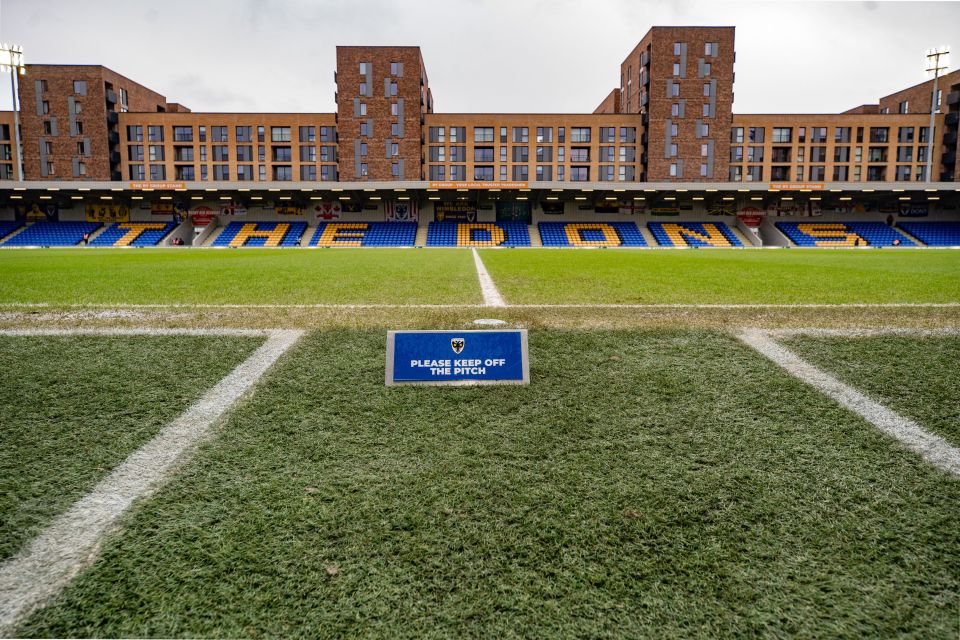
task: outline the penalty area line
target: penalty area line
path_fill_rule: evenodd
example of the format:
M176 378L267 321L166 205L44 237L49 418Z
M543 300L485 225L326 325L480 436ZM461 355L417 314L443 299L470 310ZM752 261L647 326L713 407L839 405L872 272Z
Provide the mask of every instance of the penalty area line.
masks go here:
M306 332L296 330L278 330L247 332L213 331L201 333L189 330L128 329L92 332L83 330L73 332L83 335L264 335L268 338L256 351L139 449L134 452L86 495L71 506L14 556L0 564L0 637L14 636L17 625L56 596L71 580L96 559L102 541L116 526L120 518L135 501L152 495L173 476L177 468L189 459L199 443L209 436L210 430L244 394L248 392L267 372ZM44 335L43 331L19 332L4 331L5 335ZM69 331L49 331L48 335L67 335Z
M743 329L736 334L739 339L789 373L868 421L881 431L921 456L924 460L953 475L960 476L960 450L949 443L944 439L925 430L916 423L866 396L866 395L806 361L775 340L777 333L756 329ZM803 333L817 335L817 330L807 330ZM843 335L857 335L853 331ZM887 333L893 333L897 330L888 330Z

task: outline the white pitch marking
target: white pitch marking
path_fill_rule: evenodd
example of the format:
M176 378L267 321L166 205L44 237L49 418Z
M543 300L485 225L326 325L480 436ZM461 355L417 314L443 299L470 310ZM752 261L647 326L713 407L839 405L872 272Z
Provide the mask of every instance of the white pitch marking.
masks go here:
M479 281L484 300L484 306L497 307L506 307L507 305L485 267L476 249L471 248Z
M913 421L902 416L804 360L771 337L771 333L758 329L744 329L738 333L738 338L794 376L817 389L843 406L864 418L886 434L894 438L932 464L952 474L960 476L960 450L942 438L926 431Z
M116 525L120 517L135 501L155 493L190 456L198 443L207 437L211 428L269 369L305 332L296 330L253 331L246 332L136 329L121 329L96 333L126 335L171 335L177 333L188 335L267 335L267 341L183 413L166 426L152 439L132 454L87 494L56 519L17 554L0 565L0 636L8 637L14 634L16 626L34 611L42 607L96 558L102 540ZM12 333L12 335L44 335L42 331ZM52 330L49 335L64 335L68 332ZM79 330L74 333L94 335L89 330Z
M51 309L225 309L461 309L473 309L482 308L490 305L463 303L417 304L371 303L337 304L330 303L300 304L266 304L154 303L137 304L117 303L0 303L0 309L32 308ZM506 308L529 309L678 309L726 310L745 309L843 309L930 308L960 308L960 302L945 303L800 303L790 304L766 303L697 304L673 303L580 303L558 304L503 304Z

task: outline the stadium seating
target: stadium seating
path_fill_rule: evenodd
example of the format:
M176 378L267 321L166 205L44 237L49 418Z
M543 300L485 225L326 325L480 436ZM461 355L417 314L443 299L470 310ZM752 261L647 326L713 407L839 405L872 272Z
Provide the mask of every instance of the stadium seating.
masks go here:
M427 246L493 247L498 246L506 247L525 246L531 246L528 227L524 222L430 222L427 234Z
M23 223L19 221L14 220L12 221L0 221L0 241L1 241L16 230L21 227Z
M939 221L905 222L900 221L897 225L912 235L928 246L960 246L960 222L952 221Z
M298 246L301 238L308 225L304 222L239 222L235 221L228 224L220 233L211 245L217 247L285 247Z
M101 233L91 242L91 246L112 247L120 247L129 246L138 247L155 246L176 227L176 223L141 223L122 222L113 224Z
M648 227L654 237L660 245L670 247L743 247L742 243L724 222L649 222Z
M638 247L647 246L646 241L634 222L539 222L538 228L543 246L550 247L606 247L629 246Z
M102 225L98 222L66 222L40 221L31 225L5 242L3 246L74 246L81 243L84 233L92 233Z
M884 222L808 222L778 221L775 226L799 247L842 247L865 246L885 247L894 246L894 240L900 239L900 246L917 246L914 242Z
M333 247L357 247L376 246L383 247L414 246L417 228L417 222L328 222L319 224L310 241L310 246Z

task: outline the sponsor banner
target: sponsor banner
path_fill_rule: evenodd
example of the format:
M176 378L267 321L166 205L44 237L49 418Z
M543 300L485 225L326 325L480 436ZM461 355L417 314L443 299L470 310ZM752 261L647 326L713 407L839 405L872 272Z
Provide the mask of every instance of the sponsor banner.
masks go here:
M770 183L770 190L774 191L791 190L802 190L819 191L823 190L825 186L824 183Z
M464 202L436 202L434 205L434 220L439 222L446 221L454 221L475 222L477 218L477 210L475 205Z
M767 213L767 211L752 207L743 207L737 215L738 219L746 225L746 226L755 228L761 225Z
M389 202L385 203L385 220L388 222L416 222L418 219L418 208L416 201L399 201L397 202Z
M899 208L899 217L924 217L929 215L929 205L925 203L902 203Z
M192 223L195 227L205 227L215 218L215 211L209 207L201 205L189 211L190 218Z
M168 190L185 189L187 185L183 182L130 182L128 188L135 190Z
M314 206L314 214L316 219L327 221L338 220L341 218L342 208L339 200L335 201L329 202L321 202Z
M553 215L560 215L564 213L564 203L557 201L551 201L549 202L541 202L540 205L544 214Z
M465 181L461 182L429 182L429 188L434 189L522 189L528 188L528 182L498 181Z
M598 213L615 214L620 212L620 204L615 202L610 203L601 203L595 204L594 209L595 212Z
M346 213L358 213L362 212L363 208L363 204L359 202L345 201L341 203L342 211Z
M246 215L247 211L246 207L240 203L231 201L231 202L220 206L220 215L241 216Z
M162 202L158 203L151 203L150 206L151 215L172 216L174 213L174 204L171 202Z
M99 222L103 223L112 222L125 222L129 221L129 207L124 204L86 204L86 220L89 222Z
M14 206L14 215L17 220L29 222L34 221L57 221L59 216L59 207L54 203L40 203L34 202Z
M389 331L387 339L386 374L386 385L416 384L437 385L494 384L529 384L529 360L526 330L503 330L499 331Z
M302 207L294 205L276 205L274 210L277 215L286 216L299 216L303 214L303 210Z
M531 219L531 208L529 202L508 202L498 201L496 204L496 221L514 221L530 223Z

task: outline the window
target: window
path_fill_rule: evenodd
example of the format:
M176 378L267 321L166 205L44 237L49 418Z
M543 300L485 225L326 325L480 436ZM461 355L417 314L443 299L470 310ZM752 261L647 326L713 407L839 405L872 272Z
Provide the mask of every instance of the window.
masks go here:
M870 127L870 143L885 143L889 141L889 128L885 127Z
M678 136L678 124L674 123L672 123L670 127L671 134L672 138Z
M869 182L880 181L884 181L887 179L885 177L886 167L867 167L867 176L866 180Z
M362 96L366 96L367 94L367 84L366 82L362 82L359 84L359 88L358 95Z
M368 170L368 164L366 163L361 163L360 168L360 176L365 177L369 175Z
M129 180L145 180L145 168L143 164L130 164L129 167Z
M812 127L811 130L810 143L825 143L827 140L827 127Z
M748 141L751 143L763 143L765 140L765 127L751 127L748 131Z
M399 124L397 123L391 123L391 137L403 137L400 134Z
M258 177L259 181L263 182L267 180L266 166L261 163L258 167Z
M712 56L710 57L716 56L717 43L705 43L704 52L704 56Z
M810 156L809 161L813 163L826 162L827 160L827 148L824 146L812 146L810 149Z
M132 145L128 147L128 160L131 161L143 162L144 158L144 149L143 145ZM82 150L80 152L82 155ZM82 145L82 141L80 144Z
M193 141L193 131L192 127L186 126L173 126L174 141L182 142L189 141Z
M434 181L441 181L445 179L445 167L442 165L431 165L429 168L429 180Z
M445 162L445 147L441 146L430 146L429 149L429 160L432 162Z
M512 162L528 162L529 147L525 146L513 146L512 149Z
M675 62L674 64L673 62L673 73L672 75L676 76L680 76L681 66L679 62Z
M701 157L707 157L709 154L709 145L705 143L701 145Z
M49 103L49 101L43 100L41 104L41 109L43 114L49 114L50 110Z
M680 54L681 56L682 46L680 42L675 42L673 46L673 55L679 56Z
M261 162L265 162L266 155L265 150L265 146L263 145L258 145L258 162L263 163Z
M445 127L429 127L429 141L432 143L441 143L445 142Z
M707 123L701 123L701 129L700 134L703 138L709 136L709 124Z
M674 117L680 117L680 104L678 103L672 103L671 108L671 115Z
M928 141L929 127L920 127L919 129L918 142L923 143L927 143Z
M536 130L536 143L553 143L553 127L538 127Z
M252 145L237 145L236 149L237 162L252 162L253 160Z
M591 140L591 129L588 127L571 127L571 143L589 143Z
M900 127L898 133L898 142L905 143L912 143L914 140L914 127Z
M887 147L868 147L868 153L867 162L872 163L885 163L887 160Z
M316 128L313 126L299 126L299 142L316 142Z
M485 142L492 143L494 139L494 131L493 127L474 127L474 142ZM491 155L492 153L492 147L491 149Z
M559 163L563 163L565 160L565 147L558 147L557 152L557 159Z
M747 156L747 161L751 163L759 163L763 162L764 158L764 146L749 146Z
M560 143L564 143L565 141L565 127L559 127L558 130L558 142Z
M367 75L368 70L372 71L372 67L369 63L365 62L361 62L359 65L359 75Z
M677 157L678 153L678 145L675 143L671 143L669 147L669 157Z
M200 155L200 161L202 162L206 162L207 160L207 147L205 146L201 146L199 147ZM202 167L202 171L206 170Z
M166 176L165 165L150 165L150 179L155 181L160 180L165 180Z
M300 167L300 181L316 181L316 166L310 165L304 165Z
M82 113L82 103L75 101L74 104L74 110L76 114L78 114Z
M466 169L465 165L450 165L450 180L466 180Z
M337 171L337 167L332 165L328 165L326 166L321 166L321 172L320 176L322 181L338 181Z
M631 143L636 142L636 127L620 127L620 143Z
M397 62L391 62L390 65L390 75L394 76L398 75L399 67L399 63Z
M537 165L536 170L536 181L552 181L552 167L548 165Z
M704 103L702 106L702 116L705 117L711 117L711 113L712 109L711 105L708 103Z
M229 162L229 149L228 145L213 145L211 150L212 152L212 158L213 162Z
M395 116L394 117L398 116L398 113L399 107L398 103L395 102L390 104L391 112L391 116Z
M76 134L79 135L83 135L83 123L79 121L75 121L76 130Z
M673 97L678 97L679 95L680 86L679 83L673 82L671 84L671 89L670 96Z
M507 141L507 127L500 127L499 138L500 136L500 142L502 143L506 143Z
M570 181L590 181L589 171L589 167L577 167L575 166L570 168Z
M360 123L360 127L359 136L365 137L370 135L369 123L365 121Z
M316 162L316 147L309 145L301 145L299 152L299 158L301 162Z
M705 76L709 76L711 73L712 67L711 63L704 63L703 66L703 71Z
M748 167L746 174L746 181L753 182L758 182L763 180L763 167L759 165Z
M257 127L257 141L260 142L264 142L265 140L265 127L261 125Z
M293 175L291 166L285 166L279 165L273 167L273 179L276 181L292 181Z
M897 162L913 162L913 146L902 146L898 147L897 154Z
M362 142L360 145L360 156L364 157L368 155L368 146L366 142Z
M320 146L320 162L337 162L337 146Z
M903 101L899 103L899 113L901 114L905 114L909 113L909 102L907 101ZM898 174L899 172L899 167L898 169Z
M619 166L619 181L635 181L635 168L631 166Z
M849 143L850 139L851 127L835 127L835 143Z
M479 162L490 163L494 162L494 151L493 147L475 147L474 152L474 162Z
M87 91L87 85L86 81L74 80L73 83L73 93L80 95L86 95Z
M850 147L846 146L837 146L834 150L834 162L839 163L844 163L849 162L850 156Z
M43 142L44 148L44 153L48 155L52 155L53 153L53 147L52 142L48 141Z
M466 141L466 134L465 136L466 128L464 127L450 127L449 134L450 132L450 143L461 143Z
M162 126L148 125L147 129L148 137L148 141L155 142L162 142L164 139L164 131Z
M730 146L730 163L741 163L743 160L743 146Z
M398 95L398 83L395 81L391 81L389 85L389 96L393 97Z
M492 181L494 178L494 166L475 166L474 171L474 180L481 181Z
M45 121L43 122L43 126L44 134L47 135L52 135L52 125L50 121Z
M139 142L143 142L143 127L139 125L133 125L131 126L127 126L127 139L132 142L134 141Z
M678 175L678 167L677 163L671 163L669 166L669 175L672 177L677 177Z
M824 166L811 166L809 169L809 180L814 181L821 182L825 180L825 175L826 175Z
M360 103L359 104L359 115L362 116L366 116L367 114L367 107L366 103L362 102Z
M744 142L744 128L740 127L732 127L731 130L731 142L739 144Z
M707 83L706 82L703 86L703 96L708 98L711 94L711 84Z
M332 142L336 141L336 131L335 127L325 126L320 126L320 142Z
M150 162L165 161L165 148L161 145L149 145L148 150L148 157ZM189 156L183 160L189 161L193 161L192 147L177 147L174 149L187 149L189 152Z
M213 179L216 181L230 181L230 176L229 165L223 164L214 164L213 167Z
M731 166L729 169L729 181L734 182L739 182L743 180L743 167L739 166Z
M195 174L195 167L192 165L185 165L181 166L176 166L176 179L186 181L192 181L196 179Z
M236 179L239 181L249 181L253 180L253 174L252 165L237 165L237 175Z
M394 157L398 157L399 155L399 147L398 143L391 143L391 156Z
M774 163L787 163L791 162L791 147L772 147L772 157L771 161Z
M590 147L571 147L569 156L570 162L585 163L590 162Z
M192 162L194 159L194 151L193 147L183 146L174 146L174 160L177 162ZM154 148L158 149L162 151L163 147L158 146L150 148L151 158L153 153Z
M291 142L291 127L271 127L271 142Z
M512 132L512 142L529 142L529 127L513 127Z
M773 128L773 143L788 143L792 142L792 128Z
M834 167L833 176L833 181L838 182L843 182L848 181L848 167L844 166L838 166Z

